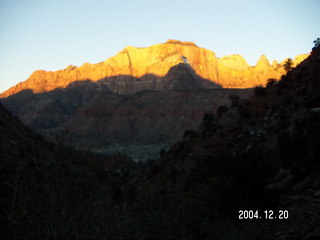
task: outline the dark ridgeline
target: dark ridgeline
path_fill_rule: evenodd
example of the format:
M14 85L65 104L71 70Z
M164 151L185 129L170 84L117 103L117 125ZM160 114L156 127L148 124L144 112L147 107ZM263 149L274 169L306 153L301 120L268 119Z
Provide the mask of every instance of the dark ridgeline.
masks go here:
M298 66L290 71L278 82L271 81L265 89L255 89L255 96L248 100L243 100L231 95L233 106L220 108L218 117L209 113L205 115L198 131L188 129L183 139L175 144L167 151L162 151L159 159L139 167L129 161L124 156L108 157L82 153L50 144L24 127L3 108L0 108L1 150L1 220L5 229L3 239L32 239L36 238L51 239L173 239L319 239L320 207L319 199L320 179L320 61L319 46L316 46L309 57ZM274 210L274 215L279 217L278 210L286 210L290 213L288 219L263 220L265 210ZM258 210L262 219L239 220L239 210Z

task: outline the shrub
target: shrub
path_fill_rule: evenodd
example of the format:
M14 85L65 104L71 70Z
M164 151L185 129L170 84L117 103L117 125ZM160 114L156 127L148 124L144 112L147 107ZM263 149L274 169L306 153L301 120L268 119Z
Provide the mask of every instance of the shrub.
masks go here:
M312 42L316 45L313 47L319 47L320 45L320 38L318 38Z
M283 65L286 72L287 72L291 71L293 67L293 63L291 58L288 58L284 64L285 65Z
M265 86L269 87L273 86L277 81L276 79L272 78L271 78L267 80L267 85Z
M202 135L203 138L206 138L211 136L216 132L219 127L220 129L220 125L218 121L213 113L205 113L204 115L200 129L200 131Z
M311 54L319 54L320 50L320 38L318 38L312 42L316 45L312 48L312 50Z

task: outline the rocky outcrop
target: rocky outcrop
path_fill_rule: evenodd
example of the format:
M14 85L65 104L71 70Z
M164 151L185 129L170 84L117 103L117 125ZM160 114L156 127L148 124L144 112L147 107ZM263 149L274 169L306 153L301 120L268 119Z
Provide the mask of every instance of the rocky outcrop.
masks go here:
M272 63L272 67L275 69L277 69L279 66L277 59L276 61L275 59Z
M265 55L261 55L255 66L256 70L261 71L263 71L269 68L270 66L270 65L269 61Z
M70 65L63 70L55 71L46 71L40 70L36 71L25 81L20 83L1 94L0 97L4 98L17 93L23 90L29 89L36 93L47 92L57 88L64 88L74 82L79 82L87 80L92 81L100 85L108 88L115 93L128 94L147 89L160 90L166 89L163 79L172 67L182 63L190 66L198 77L214 84L204 84L204 87L210 88L219 86L225 88L250 88L259 85L265 85L268 78L278 78L285 72L281 64L278 68L271 66L265 56L261 57L256 66L252 67L239 55L233 55L221 58L217 58L214 52L200 47L191 42L184 42L176 40L169 40L163 44L158 44L145 48L127 47L114 56L102 62L95 64L86 63L79 67ZM295 65L307 56L301 55L294 60Z
M233 69L241 71L246 70L249 68L250 68L250 66L242 56L237 54L233 54L235 55L226 56L222 58L219 59L219 63L223 66Z

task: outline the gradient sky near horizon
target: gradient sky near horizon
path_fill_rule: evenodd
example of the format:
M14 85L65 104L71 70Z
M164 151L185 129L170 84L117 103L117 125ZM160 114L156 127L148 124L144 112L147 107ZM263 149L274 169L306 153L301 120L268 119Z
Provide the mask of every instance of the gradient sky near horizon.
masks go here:
M320 9L320 0L267 0L263 1L255 0L192 0L164 0L160 1L144 0L100 0L0 0L0 92L28 78L33 71L41 69L51 71L63 69L70 64L80 66L85 62L96 63L104 60L114 55L127 46L145 47L164 42L168 39L176 39L184 41L194 41L198 46L213 50L218 57L233 54L241 54L253 66L261 54L266 54L270 61L276 59L281 61L287 57L292 58L298 54L309 53L313 45L313 40L319 37Z

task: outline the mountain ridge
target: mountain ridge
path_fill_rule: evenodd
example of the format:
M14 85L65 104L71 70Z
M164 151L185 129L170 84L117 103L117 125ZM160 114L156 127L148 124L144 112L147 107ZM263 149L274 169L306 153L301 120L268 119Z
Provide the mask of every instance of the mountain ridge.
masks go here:
M205 114L198 130L189 130L184 133L182 140L177 142L166 151L161 151L161 157L142 165L133 163L122 154L111 157L94 155L88 152L76 152L71 149L51 144L24 126L0 104L0 167L1 183L0 208L4 239L143 239L233 239L290 240L294 239L313 240L320 238L320 161L320 46L316 45L311 55L294 69L282 76L279 82L269 81L266 88L256 88L252 99L242 100L233 96L231 106L220 110L216 116L212 113ZM74 96L78 97L80 103L90 97L90 90L95 91L96 85L88 80L86 84L41 94L34 94L28 89L7 99L21 96L39 98L60 93L53 103L53 108L58 101L63 107L76 105ZM121 97L123 102L133 103L132 98L140 98L142 103L148 104L144 90L129 96L99 91L98 104L118 105L111 98ZM98 113L108 117L100 106L92 102L95 107L82 112L84 116ZM195 94L190 91L172 91L184 104L187 95ZM181 108L165 105L175 112L169 116L182 116ZM236 89L213 89L200 92L228 92ZM149 91L165 99L169 92ZM132 112L142 108L140 102L135 109L125 107ZM127 117L122 109L117 116ZM47 98L39 102L43 105L49 103ZM24 103L29 103L28 99L19 99ZM70 90L77 91L75 95L70 94ZM143 125L147 130L155 128ZM61 98L63 92L68 99ZM58 142L62 145L63 135ZM149 116L156 117L153 111ZM178 103L175 98L171 103ZM189 101L194 102L197 96ZM83 130L83 125L78 129Z
M130 46L125 48L115 55L101 62L95 64L85 63L79 67L71 65L62 70L54 71L50 71L38 70L32 73L26 81L19 83L0 94L1 99L17 93L23 90L30 89L35 93L40 93L50 91L57 88L64 88L73 82L89 80L104 85L109 88L111 85L122 86L123 91L114 90L114 92L122 94L133 93L140 90L149 89L148 81L153 83L153 90L163 90L162 79L169 71L174 66L182 63L189 65L201 78L206 79L225 88L251 88L260 85L266 85L267 79L272 78L278 79L286 72L281 64L270 64L266 57L260 57L257 63L258 66L250 66L242 56L238 54L218 58L214 52L204 48L198 47L194 42L185 42L177 40L168 40L167 42L153 45L149 47L139 48ZM306 58L307 54L296 56L293 62L294 66ZM134 78L128 82L123 82L121 76L128 75ZM140 78L145 75L151 75L142 81ZM130 91L126 89L130 83L133 87ZM260 58L263 58L265 63L261 65Z

